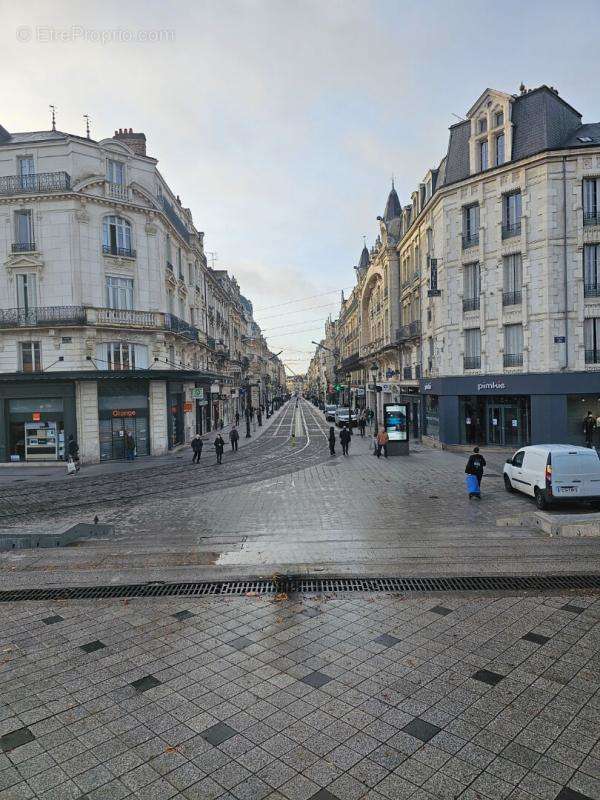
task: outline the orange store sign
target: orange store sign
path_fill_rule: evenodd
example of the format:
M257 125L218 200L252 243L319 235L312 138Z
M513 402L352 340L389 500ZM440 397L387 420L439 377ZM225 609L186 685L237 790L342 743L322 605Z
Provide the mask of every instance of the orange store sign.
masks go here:
M112 418L129 418L136 417L136 410L132 409L116 409L112 411Z

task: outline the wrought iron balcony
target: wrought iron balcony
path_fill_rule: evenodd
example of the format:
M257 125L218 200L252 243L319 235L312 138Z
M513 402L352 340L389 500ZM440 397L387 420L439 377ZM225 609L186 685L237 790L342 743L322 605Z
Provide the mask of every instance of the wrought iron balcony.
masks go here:
M463 361L463 365L465 370L472 370L481 368L481 356L465 356Z
M592 211L583 211L583 221L584 225L600 225L600 208Z
M5 309L0 309L0 328L6 329L10 328L31 327L77 326L86 324L86 313L83 306L54 306L52 307L37 307L26 309L19 308Z
M585 364L596 364L600 363L600 350L585 350Z
M462 249L467 249L471 247L477 246L479 243L479 232L473 233L462 233Z
M480 296L475 296L477 297L473 297L463 298L462 303L464 312L478 310L480 309Z
M193 341L198 341L198 329L186 321L172 314L164 314L164 321L165 329L175 333L180 334Z
M0 195L4 196L36 193L55 192L70 190L70 176L64 171L49 172L26 175L17 175L0 177Z
M11 248L13 253L17 253L32 252L36 251L36 246L35 242L16 242L18 243L13 243Z
M517 290L512 292L504 292L502 296L502 300L503 306L520 305L522 302L522 290Z
M523 353L516 354L504 353L503 360L504 367L519 367L523 365Z
M419 320L416 320L399 328L397 332L397 341L406 341L414 338L418 338L421 334L421 324Z
M593 284L584 284L584 297L600 297L600 284L595 283Z
M126 258L135 259L136 257L136 251L131 248L118 247L114 245L102 245L103 254L108 255L117 256Z
M505 221L502 225L502 240L509 238L520 235L521 233L521 220L510 223Z

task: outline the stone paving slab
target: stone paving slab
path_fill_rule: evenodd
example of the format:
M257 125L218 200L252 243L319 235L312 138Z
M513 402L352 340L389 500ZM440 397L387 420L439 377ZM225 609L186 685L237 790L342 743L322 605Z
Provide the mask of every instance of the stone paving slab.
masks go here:
M594 595L446 597L418 596L345 594L274 599L252 597L0 604L0 798L64 799L181 798L188 800L496 800L598 800L600 796L600 598Z

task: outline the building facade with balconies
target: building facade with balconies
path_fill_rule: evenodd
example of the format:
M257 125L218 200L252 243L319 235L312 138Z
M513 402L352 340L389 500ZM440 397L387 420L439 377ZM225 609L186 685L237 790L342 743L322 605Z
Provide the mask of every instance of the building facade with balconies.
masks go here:
M195 228L190 211L182 206L157 169L157 161L146 153L145 136L130 129L116 131L113 138L95 141L54 130L11 134L0 126L0 204L2 208L0 296L0 460L56 460L63 458L69 435L76 437L83 462L123 458L126 433L133 433L138 455L159 454L188 441L195 432L205 433L224 417L225 407L214 417L212 395L230 395L242 379L231 363L231 294L206 262L202 233Z

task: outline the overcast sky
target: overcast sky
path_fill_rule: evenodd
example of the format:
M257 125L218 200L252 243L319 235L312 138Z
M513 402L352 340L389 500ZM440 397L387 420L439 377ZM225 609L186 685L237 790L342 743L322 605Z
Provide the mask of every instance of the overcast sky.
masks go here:
M468 109L487 86L514 93L522 80L530 88L547 82L590 121L600 121L598 34L600 2L584 0L565 6L564 2L472 2L452 0L426 2L330 0L181 0L172 3L105 0L81 2L0 0L3 79L0 83L0 123L10 131L49 129L49 103L56 104L58 129L84 134L83 113L91 115L93 139L110 136L118 126L146 132L149 154L156 157L166 181L192 211L197 228L205 231L206 250L219 253L215 265L233 273L252 302L270 345L296 373L304 370L327 313L337 314L340 289L351 288L364 234L370 245L377 234L376 216L383 211L392 173L403 204L430 166L437 165L445 151L449 126ZM143 37L159 41L130 41Z

